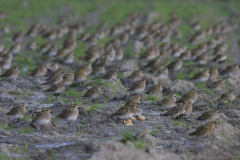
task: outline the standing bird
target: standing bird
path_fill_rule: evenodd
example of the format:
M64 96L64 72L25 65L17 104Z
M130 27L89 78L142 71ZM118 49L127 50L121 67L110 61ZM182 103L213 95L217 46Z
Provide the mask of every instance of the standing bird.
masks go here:
M48 108L43 109L41 112L40 112L36 114L35 118L32 120L31 125L35 126L40 125L46 125L50 123L51 121L51 115L50 111L52 111Z
M6 114L12 119L14 119L23 118L23 117L26 113L26 104L24 103L20 103L19 106L15 107L14 107Z
M207 121L211 120L215 120L219 118L218 110L214 109L216 110L213 110L202 113L202 115L197 118L197 120L204 121L209 120Z
M157 104L160 106L160 109L166 109L171 108L177 105L175 104L176 100L176 94L175 93L171 93L168 97L164 98L160 103Z
M212 82L209 86L208 84L208 88L209 88L215 91L220 91L224 89L225 85L225 80L224 79L220 79L220 80Z
M172 116L176 118L177 117L185 113L186 105L183 103L179 104L178 105L171 108L170 110L163 114L160 115L162 116Z
M202 71L198 72L195 76L194 74L193 80L195 80L197 82L203 82L207 81L210 75L209 72L209 70L204 70L206 71Z
M113 79L117 79L118 73L118 69L114 68L113 70L105 74L105 75L101 78L110 80Z
M225 76L229 76L238 72L239 68L238 70L239 65L238 64L235 64L228 66L220 73Z
M63 83L64 82L60 82L56 84L53 84L50 88L45 91L46 92L52 92L55 97L56 95L56 100L60 93L62 93L64 91L65 87Z
M168 69L169 68L163 68L165 69L161 69L157 71L156 76L158 79L167 79L169 74Z
M15 43L17 44L12 45L10 49L8 50L12 53L15 54L20 52L21 48L21 44L19 43Z
M65 74L63 77L63 84L66 86L70 86L74 80L74 73L68 73L70 74Z
M82 66L81 69L86 69L87 73L86 71L87 75L91 74L92 70L92 68L91 63L87 63L87 64Z
M101 86L99 85L97 85L93 87L88 90L83 97L86 97L91 99L95 99L99 97L100 97L101 93L102 93L101 88Z
M52 73L51 74L48 79L49 80L50 80L59 75L63 73L62 69L60 68L56 70Z
M138 71L134 71L129 77L126 78L128 79L132 82L130 83L134 83L138 81L142 78L143 78L144 74L143 76L142 70L136 70Z
M52 72L57 71L55 70L59 69L58 63L57 62L54 62L46 64L47 68Z
M191 112L192 114L192 102L189 100L187 100L183 103L186 105L184 114L181 115L175 118L177 119L181 118L190 114Z
M140 99L141 99L139 95L136 95L134 96L125 103L125 105L129 105L133 103L136 103L134 104L139 103L140 105Z
M113 118L117 118L123 120L128 119L132 117L133 117L134 113L139 105L140 104L128 104L130 105L125 105L117 110L117 111L110 116Z
M176 71L181 69L182 67L182 60L179 58L176 59L176 60L170 63L167 67L170 71L171 70Z
M224 52L220 54L215 56L216 57L213 59L211 60L219 63L223 63L227 58L227 52Z
M46 56L53 57L57 54L58 50L57 45L55 45L51 46L48 50L47 49L43 55Z
M25 50L30 50L31 51L35 50L37 46L36 42L33 41L33 42L28 43L26 46Z
M216 122L212 121L210 122L209 122L203 125L198 127L199 128L195 129L197 130L189 134L192 135L203 136L207 136L214 132L215 123Z
M47 68L45 64L43 63L41 64L40 65L40 66L32 71L33 72L29 74L32 76L39 77L44 77L42 76L46 75L47 71Z
M63 62L65 64L72 64L74 61L74 56L73 52L70 52L64 57Z
M140 93L144 91L146 86L146 79L142 78L140 80L134 83L128 91L132 92L130 93L132 94L136 94Z
M216 79L218 75L218 68L216 67L211 67L209 71L210 76L209 77L210 80Z
M234 91L230 90L229 92L222 94L220 98L219 97L218 101L227 100L233 101L235 98Z
M206 64L208 59L207 54L208 53L204 53L204 54L197 56L195 60L194 60L197 64L202 65Z
M56 84L63 81L63 74L59 74L59 75L42 84L43 85L51 85Z
M162 85L161 84L157 84L149 88L147 92L145 93L148 94L154 94L162 96Z
M10 60L2 60L4 61L0 61L0 69L5 70L10 68L11 66L12 61Z
M87 73L86 69L82 68L84 69L81 69L75 72L74 75L74 80L78 83L80 83L86 80L87 76Z
M5 73L0 76L0 77L4 77L8 79L12 79L16 80L17 76L18 78L19 73L18 66L16 65L11 68L5 71Z
M71 122L76 120L79 114L78 107L76 104L72 104L68 109L62 110L64 111L60 114L58 116L62 119L68 122L70 126L70 124Z
M182 103L187 100L189 100L193 103L191 104L195 103L195 102L197 99L197 91L193 89L194 90L192 90L188 93L183 95L176 103Z

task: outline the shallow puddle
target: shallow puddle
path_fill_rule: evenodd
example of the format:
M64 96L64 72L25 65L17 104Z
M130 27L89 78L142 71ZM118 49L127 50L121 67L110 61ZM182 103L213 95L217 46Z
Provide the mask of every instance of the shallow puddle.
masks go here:
M64 142L62 143L58 143L48 144L36 145L37 148L55 148L63 146L71 145L72 144L76 144L76 142Z

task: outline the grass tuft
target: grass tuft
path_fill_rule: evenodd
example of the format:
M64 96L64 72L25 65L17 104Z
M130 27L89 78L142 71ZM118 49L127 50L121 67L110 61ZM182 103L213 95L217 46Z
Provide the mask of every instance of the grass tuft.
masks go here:
M85 108L86 111L89 111L95 109L103 109L104 107L97 103L93 104L89 107Z
M152 101L150 100L157 101L161 99L156 95L151 95L144 98L145 101Z
M172 124L175 126L187 127L187 124L186 124L181 120L177 121L173 121Z
M202 89L201 88L203 89L204 88L206 88L206 87L205 83L202 83L198 82L194 84L198 89Z
M18 130L17 132L20 133L26 133L33 134L35 132L31 129L33 128L27 127L19 129Z

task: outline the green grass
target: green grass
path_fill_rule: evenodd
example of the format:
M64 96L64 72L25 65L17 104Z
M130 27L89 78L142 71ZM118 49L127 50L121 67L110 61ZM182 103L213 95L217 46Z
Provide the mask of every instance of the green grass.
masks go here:
M232 160L240 160L240 155L236 155L232 157Z
M172 125L176 126L187 127L187 123L186 125L182 120L177 120L179 121L174 121L173 120Z
M134 58L135 57L135 53L133 47L129 44L128 44L125 49L124 53L124 57L129 58Z
M28 145L25 139L24 142L24 146L26 150L28 147Z
M185 78L188 74L184 72L183 73L179 72L177 73L176 74L177 79L179 79L184 80Z
M58 160L56 153L56 151L54 150L49 150L48 152L48 156L51 157L52 160Z
M48 95L47 100L47 102L51 102L49 103L54 102L56 101L56 97L52 95Z
M101 109L105 108L101 105L97 103L95 103L91 105L88 107L84 109L87 111L89 111L95 109Z
M0 124L0 129L8 130L12 130L14 127L10 125L8 125Z
M85 90L81 92L76 91L78 90L70 89L66 89L62 94L62 96L67 97L75 97L79 98L83 96L86 92L86 90Z
M197 82L193 84L199 89L201 89L206 88L206 84L205 83Z
M88 84L91 86L99 85L104 86L111 87L112 88L114 93L117 91L117 82L116 84L112 84L108 82L108 81L104 79L99 78L97 79L90 80L92 81Z
M119 141L125 144L129 141L133 143L135 147L135 148L145 150L148 146L148 145L142 138L138 137L133 137L130 132L123 132L121 133L122 139Z
M191 60L186 60L188 61L184 61L183 64L185 66L190 66L194 64L196 64Z
M27 127L19 129L18 130L17 132L20 133L26 133L33 134L35 132L31 129L33 128Z
M174 59L174 57L170 56L172 57L169 57L165 59L161 59L162 64L163 62L164 67L168 67L166 66L169 65Z
M29 115L24 115L23 118L25 120L30 119L32 117Z
M233 105L233 101L227 101L227 100L223 103L227 106L232 107Z
M156 95L151 95L149 96L148 96L142 99L145 101L151 101L149 100L157 101L161 99Z
M0 154L0 160L11 160L13 159L6 154Z

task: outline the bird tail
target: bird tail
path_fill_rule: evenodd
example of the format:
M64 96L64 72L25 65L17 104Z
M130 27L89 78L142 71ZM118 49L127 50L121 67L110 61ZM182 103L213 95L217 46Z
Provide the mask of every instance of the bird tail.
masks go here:
M184 117L184 114L182 114L178 116L174 119L180 119Z
M193 132L189 134L191 136L196 135L195 132Z
M167 113L163 113L165 114L161 114L160 116L167 116Z

